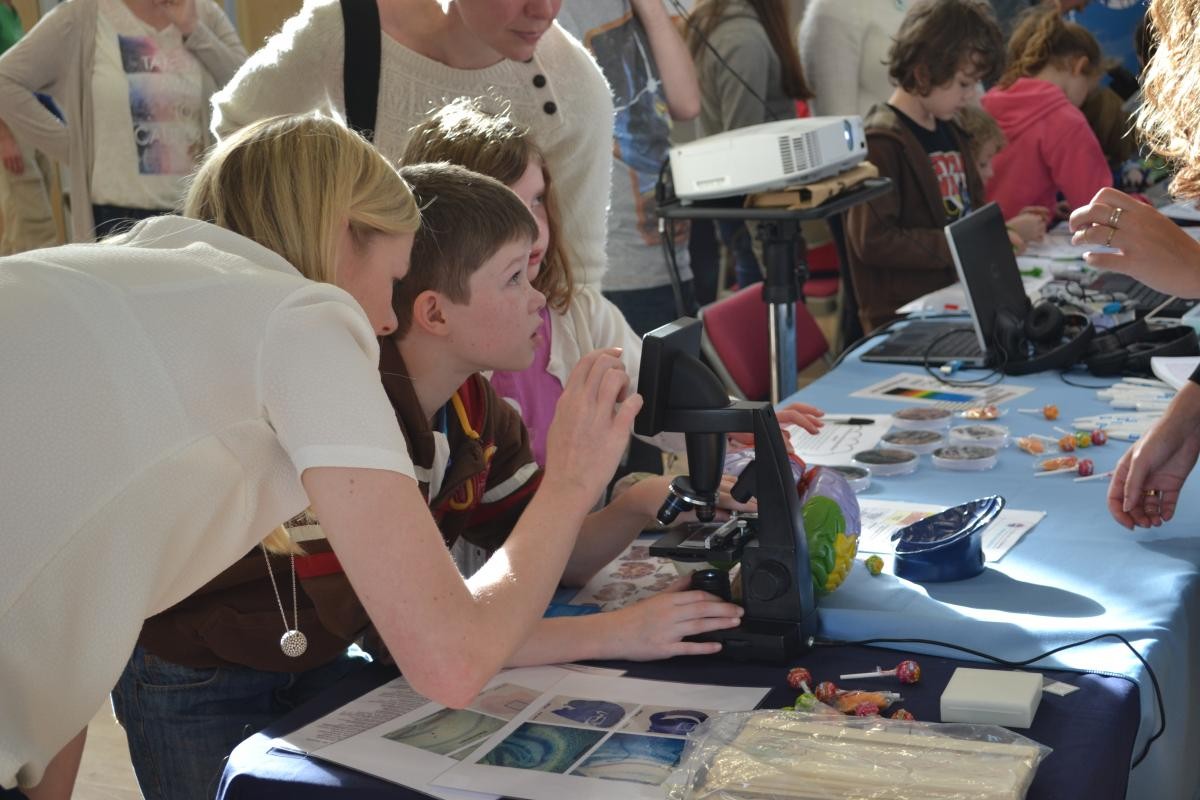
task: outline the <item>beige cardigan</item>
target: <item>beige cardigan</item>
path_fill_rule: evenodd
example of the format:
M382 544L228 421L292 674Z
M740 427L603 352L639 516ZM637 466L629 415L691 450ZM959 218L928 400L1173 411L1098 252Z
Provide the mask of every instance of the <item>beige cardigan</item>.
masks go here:
M37 149L66 164L70 172L72 241L90 241L93 228L90 185L94 158L93 133L92 78L98 13L97 0L67 0L56 7L0 58L0 118L11 127L17 137L33 144ZM214 0L197 0L198 24L184 44L202 65L206 109L207 99L233 76L248 55L228 18ZM53 97L69 123L64 125L38 102L32 92L42 92ZM207 135L208 119L201 124Z

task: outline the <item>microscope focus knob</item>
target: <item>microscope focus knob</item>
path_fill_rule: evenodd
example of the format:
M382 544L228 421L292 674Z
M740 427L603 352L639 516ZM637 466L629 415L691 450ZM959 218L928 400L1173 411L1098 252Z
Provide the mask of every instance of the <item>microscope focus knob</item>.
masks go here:
M758 564L749 582L748 590L749 596L758 601L768 601L778 598L787 592L790 587L791 575L786 566L776 561L766 561Z

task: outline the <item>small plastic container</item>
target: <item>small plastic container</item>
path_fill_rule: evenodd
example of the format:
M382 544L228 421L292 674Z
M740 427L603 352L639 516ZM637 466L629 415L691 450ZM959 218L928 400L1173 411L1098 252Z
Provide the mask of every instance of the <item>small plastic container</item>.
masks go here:
M954 415L959 419L975 422L988 422L993 421L1002 417L1006 414L1006 409L1000 408L994 405L987 405L985 406L978 406L961 410Z
M854 466L867 468L873 476L879 477L905 475L916 471L918 464L919 456L912 451L896 448L877 448L869 450L861 451L855 454L852 459Z
M953 445L976 445L1001 449L1008 446L1010 437L1008 428L1000 425L986 424L971 424L952 428L949 433L949 442Z
M871 470L867 467L848 465L834 465L825 467L826 468L838 472L844 477L851 488L857 494L868 489L871 483Z
M952 445L933 451L932 458L935 467L955 471L982 471L989 470L995 467L997 462L997 452L996 448L974 445Z
M902 409L893 413L893 427L900 429L913 430L944 430L950 426L953 418L952 411L941 408L923 406Z
M931 453L947 443L945 437L941 431L929 430L901 429L891 431L883 436L881 441L883 446L909 450L919 455Z

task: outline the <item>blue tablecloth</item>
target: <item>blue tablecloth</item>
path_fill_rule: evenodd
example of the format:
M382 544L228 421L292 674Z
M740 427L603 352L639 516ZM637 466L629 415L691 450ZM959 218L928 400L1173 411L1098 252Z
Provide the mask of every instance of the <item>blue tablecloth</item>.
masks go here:
M1129 758L1138 711L1135 685L1125 679L1105 676L1052 673L1048 676L1069 681L1081 690L1064 697L1044 695L1031 728L1020 732L1055 749L1039 768L1027 800L1119 800L1124 796L1127 776L1123 763ZM295 754L270 749L271 738L307 723L394 676L394 670L374 666L353 676L239 745L232 753L223 774L216 800L405 800L425 795L348 769ZM724 685L772 687L761 707L781 707L794 701L796 692L786 687L786 671L780 666L733 662L717 658L679 658L643 664L607 663L644 678ZM923 720L937 720L941 692L959 660L921 656L922 681L907 687L887 680L843 682L852 688L884 688L901 691L905 699L901 705ZM868 671L881 663L893 666L896 654L860 647L822 647L801 659L817 680L837 680L841 673Z
M1130 799L1194 798L1200 782L1200 697L1196 685L1200 592L1200 475L1186 485L1175 521L1152 531L1128 532L1111 519L1105 505L1107 481L1076 483L1067 475L1033 479L1032 457L1012 447L1002 451L995 470L978 473L939 470L924 456L916 474L876 479L863 496L952 505L987 494L1003 494L1012 509L1046 510L1047 517L999 562L991 563L982 575L959 583L916 585L887 574L873 580L864 570L853 570L843 587L821 602L821 634L834 639L855 640L882 636L927 638L968 646L1011 660L1023 659L1067 643L1112 631L1128 638L1150 663L1162 686L1166 703L1166 731L1130 778ZM1032 386L1035 391L1005 406L1009 411L1001 421L1014 435L1036 433L1058 436L1052 427L1069 425L1071 418L1111 411L1091 390L1068 386L1056 372L1004 379L1009 383ZM903 407L902 403L849 397L851 393L901 371L922 373L921 367L896 367L865 363L854 357L792 398L819 405L828 412L889 413ZM1137 681L1141 689L1141 717L1135 754L1160 725L1148 673L1121 643L1111 640L1060 653L1046 663L1070 669L1123 674ZM1085 451L1098 472L1112 468L1129 443L1114 442ZM1062 421L1055 423L1017 412L1015 408L1036 408L1048 403L1058 404ZM1073 372L1071 380L1096 385L1110 382ZM984 375L978 371L959 374L959 378Z

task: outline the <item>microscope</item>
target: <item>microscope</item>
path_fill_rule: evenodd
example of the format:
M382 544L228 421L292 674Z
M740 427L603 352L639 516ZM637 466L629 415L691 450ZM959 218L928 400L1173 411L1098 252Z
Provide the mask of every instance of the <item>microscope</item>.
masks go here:
M723 643L722 654L737 659L785 662L811 649L818 623L800 500L777 419L769 402L731 401L717 376L699 360L701 321L685 317L645 334L638 386L645 402L633 426L637 434L651 436L665 430L685 433L689 474L676 477L658 514L659 524L668 525L683 511L694 510L699 521L674 527L651 546L651 554L680 561L719 565L692 573L692 586L731 600L729 568L740 563L744 615L738 628L713 632L696 638ZM757 497L758 515L736 515L726 523L713 522L724 462L727 433L748 432L754 435L755 458L736 481L732 495L741 502Z

